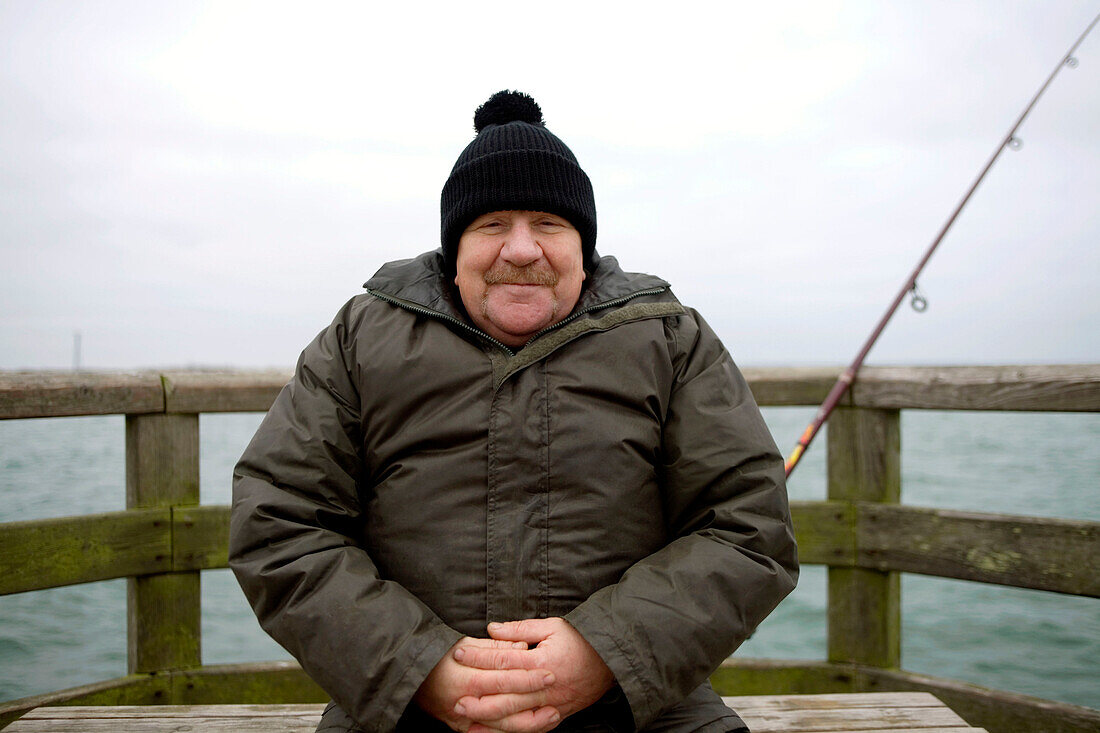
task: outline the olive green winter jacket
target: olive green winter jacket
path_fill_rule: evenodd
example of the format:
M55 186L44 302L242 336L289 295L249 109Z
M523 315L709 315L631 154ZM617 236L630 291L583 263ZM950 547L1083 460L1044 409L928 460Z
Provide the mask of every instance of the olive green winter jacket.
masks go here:
M302 353L294 377L281 392L235 470L229 562L263 626L366 731L393 731L424 677L462 635L484 636L487 622L562 615L595 649L613 672L639 730L728 730L741 724L706 685L706 679L794 586L798 568L780 457L742 375L721 343L698 314L681 306L661 279L621 271L613 258L603 257L570 317L514 352L471 326L453 300L438 251L384 266Z

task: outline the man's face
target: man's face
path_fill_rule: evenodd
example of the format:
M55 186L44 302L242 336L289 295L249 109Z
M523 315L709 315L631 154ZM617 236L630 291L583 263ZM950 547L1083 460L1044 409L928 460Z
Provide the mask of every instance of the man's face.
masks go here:
M522 346L539 331L560 321L570 313L577 302L585 276L580 234L566 219L549 213L512 210L493 212L478 217L466 228L459 241L455 281L464 306L475 325L494 338L511 347Z

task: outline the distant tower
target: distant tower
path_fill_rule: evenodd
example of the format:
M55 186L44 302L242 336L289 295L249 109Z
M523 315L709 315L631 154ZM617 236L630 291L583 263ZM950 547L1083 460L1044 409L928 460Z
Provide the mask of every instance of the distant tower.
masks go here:
M81 367L81 331L75 331L73 335L73 350L72 365L73 371L80 371Z

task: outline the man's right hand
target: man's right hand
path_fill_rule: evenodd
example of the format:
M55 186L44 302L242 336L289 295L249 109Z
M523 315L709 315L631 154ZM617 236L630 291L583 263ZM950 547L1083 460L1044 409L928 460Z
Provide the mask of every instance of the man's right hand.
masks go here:
M454 711L458 700L465 697L481 697L498 694L511 695L510 700L522 700L525 708L498 720L490 722L476 721L490 730L508 733L546 733L560 722L561 716L555 708L545 704L546 690L554 684L556 678L550 671L538 669L507 669L485 670L462 665L454 660L454 650L459 646L476 646L494 648L527 648L527 644L514 642L465 637L456 643L431 671L414 696L413 701L427 713L440 720L456 731L466 731L476 722Z

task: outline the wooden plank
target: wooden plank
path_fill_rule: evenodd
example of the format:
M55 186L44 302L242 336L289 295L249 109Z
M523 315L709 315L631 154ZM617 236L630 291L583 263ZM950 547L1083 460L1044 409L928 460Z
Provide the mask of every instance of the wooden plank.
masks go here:
M166 394L165 401L166 411L171 413L208 412L265 412L292 375L291 370L268 370L263 371L179 372L167 372L163 375Z
M862 369L851 388L852 404L863 407L969 410L1054 411L1100 411L1100 365L1061 365L950 367L879 367Z
M829 422L828 465L828 499L835 501L881 502L895 504L900 501L900 413L896 410L853 409L841 407L834 412Z
M903 730L968 732L979 733L933 695L926 693L904 693L869 693L741 696L722 698L727 705L738 712L754 732L771 729L784 732L817 730L828 731L856 730L873 731L898 731L899 723Z
M1100 597L1100 522L1029 517L862 503L858 505L858 564L862 567L894 570L1095 597Z
M187 412L265 411L291 374L290 370L258 370L254 371L172 371L163 373L83 372L0 372L0 419L70 415ZM893 409L905 408L997 410L1100 411L1100 364L951 367L864 367L843 405ZM812 368L747 368L743 371L759 404L771 406L819 404L842 370L838 367Z
M313 733L322 717L318 714L305 717L288 715L284 716L255 718L209 717L168 718L159 716L140 719L123 719L112 717L71 719L55 718L40 720L25 718L11 725L8 729L12 733L176 733L181 730L211 733Z
M198 414L186 415L150 415L128 416L126 420L126 488L128 508L136 508L199 504L199 427Z
M0 372L0 419L113 414L128 414L162 412L164 408L164 394L160 376L154 373L74 372L25 371L21 372Z
M146 705L124 706L61 706L37 709L24 716L24 720L108 719L129 720L150 718L173 719L202 718L226 718L239 720L243 718L273 718L291 716L299 717L314 716L319 720L324 708L324 704L311 703L307 704L225 704L203 705Z
M822 402L844 369L839 367L779 368L744 368L742 372L758 404L764 406L798 406L815 405Z
M886 667L897 667L900 663L900 575L896 573L834 567L829 567L827 582L827 601L828 657L830 662L849 662Z
M912 691L910 692L838 693L787 695L788 694L727 696L723 698L727 705L734 706L739 710L772 711L829 709L841 708L846 709L900 707L943 707L944 703L928 692Z
M907 730L922 733L979 733L932 695L925 693L877 693L869 694L725 697L724 702L739 713L753 731L794 733L816 731L851 731L900 733ZM182 729L212 731L313 731L322 713L324 704L276 704L238 705L188 705L109 707L56 707L33 710L9 729L15 733L38 733L44 731L128 731L150 733Z
M0 729L4 729L10 722L37 708L72 703L88 705L126 705L163 703L168 701L169 686L167 677L151 675L132 675L4 702L0 702Z
M990 689L963 682L896 670L887 670L862 667L853 669L858 687L867 690L924 690L932 693L973 725L993 731L1011 731L1021 733L1095 733L1100 730L1100 710L1046 700L1030 696Z
M922 726L918 727L892 728L866 729L845 728L841 730L831 730L827 733L987 733L985 729L975 728L968 726L941 727L937 726L931 727ZM798 731L794 731L786 730L781 733L801 733Z
M739 657L726 659L710 677L710 683L720 695L793 694L832 692L853 692L854 680L849 666L820 661L761 659Z
M172 509L173 534L173 555L172 566L175 571L221 568L228 567L228 548L230 507L226 505L204 505L187 507L176 507Z
M40 716L51 706L130 706L153 705L155 710L166 710L165 704L273 703L300 703L310 705L324 704L330 698L304 672L295 661L269 662L206 666L194 669L148 674L133 675L0 703L0 729L21 715Z
M932 727L965 727L967 723L947 707L919 707L845 708L829 708L764 711L742 710L736 707L736 702L733 706L752 732L757 733L783 732L844 731L890 729L918 729Z
M791 502L791 510L798 548L800 564L855 565L856 555L855 533L856 513L854 506L847 502L804 502Z
M0 524L0 595L143 574L165 572L171 569L172 553L171 514L169 509L152 508L128 511Z
M128 647L128 671L133 674L201 666L201 600L199 572L131 577L127 583ZM128 508L184 506L199 504L199 419L197 414L163 414L126 417L126 479Z
M252 703L323 703L329 701L329 695L307 676L297 662L289 661L206 666L192 670L186 670L173 673L173 701L181 704Z
M195 667L201 665L201 593L200 578L197 572L132 577L127 580L128 669L132 674Z
M900 577L898 573L854 568L829 567L827 596L828 661L866 664L883 667L897 667L900 663L901 646ZM828 498L835 501L897 503L900 498L900 414L897 410L879 410L838 408L831 418L827 445Z

